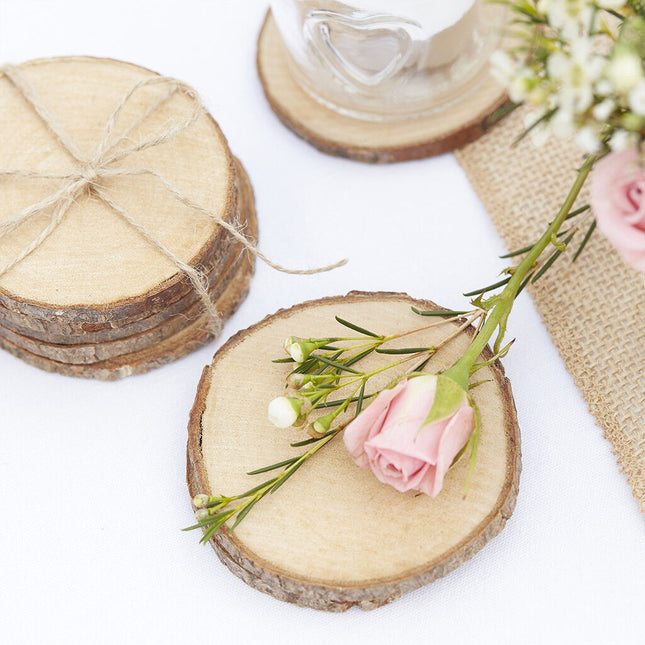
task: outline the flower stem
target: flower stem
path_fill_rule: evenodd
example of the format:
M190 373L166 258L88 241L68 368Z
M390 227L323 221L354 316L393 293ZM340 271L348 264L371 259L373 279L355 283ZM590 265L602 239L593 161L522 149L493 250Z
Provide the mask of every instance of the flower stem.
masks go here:
M566 219L597 159L596 155L591 155L585 160L569 193L557 215L539 240L532 248L514 270L510 280L501 293L492 297L495 303L480 331L476 334L470 346L463 355L445 374L454 380L466 390L472 367L496 330L499 328L496 347L500 345L503 338L506 322L514 303L517 294L525 278L559 230Z

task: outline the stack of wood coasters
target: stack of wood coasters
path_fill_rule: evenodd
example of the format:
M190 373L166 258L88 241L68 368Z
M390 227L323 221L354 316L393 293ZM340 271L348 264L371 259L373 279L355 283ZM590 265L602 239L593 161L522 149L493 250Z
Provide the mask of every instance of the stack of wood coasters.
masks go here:
M233 157L222 133L190 87L128 63L93 58L61 58L40 60L0 70L0 264L0 346L34 366L69 375L110 380L146 371L185 355L213 338L247 293L254 263L241 235L255 245L257 226L251 183L238 160Z

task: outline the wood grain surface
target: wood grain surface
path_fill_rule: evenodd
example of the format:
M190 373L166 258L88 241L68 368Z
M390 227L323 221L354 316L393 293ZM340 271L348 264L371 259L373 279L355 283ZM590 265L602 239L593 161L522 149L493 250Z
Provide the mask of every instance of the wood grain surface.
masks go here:
M356 604L365 609L386 604L404 593L439 578L470 558L501 530L514 509L521 466L519 432L511 389L498 361L477 374L488 381L472 391L482 414L482 439L470 490L463 498L467 460L461 460L448 473L442 493L435 499L411 493L402 494L378 482L374 476L353 464L340 439L336 439L298 471L278 492L258 503L231 536L225 527L210 541L218 556L230 570L254 587L287 602L330 611L343 611ZM272 398L283 393L288 366L272 364L271 359L283 356L282 342L288 335L334 337L343 329L334 320L335 314L385 334L421 326L424 322L409 307L436 308L432 302L414 300L403 294L353 292L346 296L312 301L281 311L233 337L217 352L211 365L204 370L189 423L188 478L190 494L237 494L261 482L244 473L297 454L288 444L303 438L302 429L276 430L267 420L266 406ZM452 340L430 363L427 369L436 372L452 364L469 344L470 329ZM433 345L449 334L452 323L423 332L422 346Z
M61 224L45 243L0 279L0 304L7 309L47 320L64 318L72 322L95 323L130 320L160 312L190 290L182 272L90 191L78 199ZM20 71L85 155L90 158L100 141L110 115L128 91L139 82L156 74L138 66L107 59L73 57L33 61L20 66ZM196 202L227 220L235 216L235 163L221 130L207 112L188 130L169 142L128 156L115 164L118 169L153 169ZM177 256L194 267L204 263L215 246L223 241L226 234L212 219L183 205L152 176L121 177L103 179L105 192ZM75 163L15 88L0 73L0 141L0 167L56 173L77 172ZM55 191L61 180L11 177L3 179L0 188L0 222ZM147 137L167 131L170 124L185 120L194 106L187 94L179 91L144 119L143 123L116 147L117 151ZM7 261L16 256L47 224L48 212L31 219L0 241L0 256ZM168 87L150 86L134 94L123 110L114 130L116 137L164 93Z
M342 115L324 106L309 95L294 79L289 70L289 57L273 17L269 11L259 37L257 55L257 69L269 104L281 121L299 136L323 152L364 162L385 163L417 159L440 154L459 148L481 136L493 123L488 118L508 101L505 91L490 75L485 75L464 100L427 116L399 121L368 121Z

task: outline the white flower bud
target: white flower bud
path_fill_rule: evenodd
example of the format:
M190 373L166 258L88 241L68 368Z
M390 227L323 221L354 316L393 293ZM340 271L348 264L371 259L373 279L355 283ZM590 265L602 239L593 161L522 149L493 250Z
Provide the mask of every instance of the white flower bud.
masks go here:
M297 373L291 373L287 378L287 383L295 389L301 389L306 382L310 382L310 377L303 374Z
M286 338L283 344L283 346L286 352L289 353L289 349L292 344L301 340L295 337L291 336L287 338Z
M497 50L490 56L491 73L501 82L505 83L514 76L515 73L516 63L506 51L502 50Z
M636 86L643 76L643 70L641 60L637 53L629 49L622 48L614 54L607 68L607 77L616 91L620 93L628 93Z
M568 74L571 66L571 62L569 58L560 52L553 53L555 54L550 55L547 61L547 71L550 77L556 80L563 80Z
M284 396L273 399L268 406L268 416L271 423L277 427L283 429L293 426L298 420L302 406L302 400L294 397L285 397Z
M550 125L555 133L560 138L564 139L567 138L573 134L575 130L573 122L573 116L571 112L560 107L550 122Z
M607 99L602 102L594 106L593 111L593 116L598 120L603 122L607 120L616 107L614 101Z
M531 83L529 79L520 75L519 77L513 78L508 85L508 91L510 99L515 103L520 103L526 100L527 97L531 88Z
M636 142L636 135L625 130L619 129L614 133L609 142L609 145L612 151L622 151L630 148Z
M628 94L628 103L631 110L636 114L640 116L645 116L645 80L641 80L632 91Z
M306 355L305 348L302 343L298 342L299 343L294 343L289 347L288 352L293 359L297 363L303 363L306 359Z
M195 516L198 522L206 519L209 517L209 513L207 509L200 509L195 512Z
M193 498L193 504L197 509L202 508L206 506L208 504L209 498L208 496L203 494L199 494Z
M586 152L590 154L596 152L601 148L601 144L594 130L589 126L584 126L578 133L575 140L577 145L583 149Z

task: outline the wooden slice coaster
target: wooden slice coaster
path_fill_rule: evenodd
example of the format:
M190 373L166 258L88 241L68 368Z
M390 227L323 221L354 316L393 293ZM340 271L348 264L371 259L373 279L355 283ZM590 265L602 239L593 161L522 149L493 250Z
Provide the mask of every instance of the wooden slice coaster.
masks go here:
M37 355L64 363L87 364L103 361L151 347L176 334L205 312L201 300L192 297L190 304L159 324L150 328L116 340L97 342L92 338L100 334L105 335L105 331L93 333L86 332L74 337L65 336L62 344L51 333L46 337L55 342L46 342L26 333L0 325L0 336L20 348ZM217 301L233 279L245 259L241 256L245 251L241 243L236 242L227 254L225 265L217 268L216 275L211 274L210 294L213 301ZM239 224L240 230L244 230L250 241L256 244L257 238L257 226L252 189L248 181L244 181L239 203L241 208ZM115 331L121 332L131 327L131 325Z
M203 321L204 308L202 301L197 301L187 309L170 319L151 329L129 337L100 343L58 344L38 341L0 326L0 337L33 354L62 363L85 365L102 362L157 346L167 339L176 335L199 318ZM229 286L235 279L240 268L248 263L245 249L238 243L231 254L227 266L223 268L209 292L213 301L217 302ZM251 229L255 230L255 218L253 215L248 223Z
M338 437L307 463L275 493L258 503L231 536L223 527L210 542L224 564L248 584L279 599L318 609L341 612L356 604L364 609L378 607L451 571L472 556L500 531L514 510L521 466L519 432L511 389L499 362L478 372L478 378L489 381L471 391L482 414L482 437L470 489L464 499L464 485L468 464L463 458L450 471L438 498L398 492L355 465ZM216 353L212 365L204 369L189 424L187 480L191 494L238 494L264 481L244 473L301 454L288 443L307 438L297 429L277 430L267 421L267 403L283 392L288 366L272 364L271 359L281 357L283 340L290 335L336 336L342 328L334 320L335 314L386 335L422 326L411 305L424 309L437 308L433 303L415 300L403 294L353 292L345 297L325 298L281 311L233 337ZM427 370L438 371L452 364L468 346L472 329L449 342L430 363ZM452 322L423 332L422 346L436 345L454 329ZM240 386L252 394L240 397ZM493 356L487 348L484 358Z
M75 365L51 360L22 349L4 338L0 337L0 347L29 364L44 370L68 376L111 381L133 375L144 373L185 356L213 340L214 335L209 329L207 316L202 316L178 333L158 344L143 350L87 365ZM242 262L230 283L215 305L223 321L231 316L247 295L254 268L253 260L245 254Z
M45 242L0 279L0 304L10 310L46 320L109 325L156 314L191 291L183 273L108 205L89 191L77 198L58 227ZM17 68L85 158L93 158L113 111L137 84L158 77L154 72L130 64L112 60L73 57L32 61ZM223 134L211 116L204 112L186 131L166 142L128 155L108 166L112 170L150 170L159 174L179 192L228 222L236 215L235 163ZM100 177L100 187L124 210L184 262L194 266L208 266L209 258L219 244L230 244L230 236L209 217L183 204L152 174ZM79 173L79 166L6 76L0 74L0 141L0 167L45 173ZM189 92L183 88L164 99L172 85L166 84L147 85L134 93L124 106L109 141L115 142L114 153L121 153L137 143L167 132L170 126L188 120L197 105ZM59 189L62 180L27 177L3 177L0 183L0 223ZM0 241L0 257L4 263L19 255L45 228L52 213L43 213L28 220Z
M289 69L289 57L271 12L269 11L259 37L257 59L258 72L267 98L273 110L284 124L299 136L323 152L364 162L385 163L419 159L444 153L461 147L478 138L494 123L488 118L508 101L505 91L489 74L473 89L467 98L430 116L393 122L373 122L342 115L324 106L309 95L294 79Z

